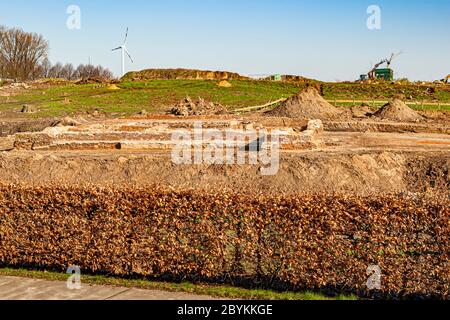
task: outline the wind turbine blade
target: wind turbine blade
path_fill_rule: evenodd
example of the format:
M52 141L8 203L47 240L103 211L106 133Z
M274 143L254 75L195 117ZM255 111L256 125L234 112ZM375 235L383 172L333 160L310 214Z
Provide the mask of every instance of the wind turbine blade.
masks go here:
M126 43L128 35L128 31L129 29L127 26L125 38L124 41L124 45Z
M112 51L116 51L122 49L122 47L118 47L114 49L112 49Z
M125 51L132 63L134 63L134 62L131 56L126 47L124 47L124 49Z

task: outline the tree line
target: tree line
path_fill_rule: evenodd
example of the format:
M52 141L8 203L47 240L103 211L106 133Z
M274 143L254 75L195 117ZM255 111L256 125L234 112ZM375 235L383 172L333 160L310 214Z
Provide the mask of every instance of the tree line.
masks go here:
M101 66L96 66L89 64L85 65L81 64L76 68L70 63L63 64L59 62L53 65L46 58L40 66L40 78L60 78L68 80L75 80L80 79L93 78L112 79L114 76L110 70Z
M60 63L53 64L48 60L49 46L48 42L41 34L26 32L18 28L7 28L0 25L0 78L24 81L45 78L60 78L69 80L73 80L91 78L98 78L109 79L113 78L113 73L108 69L101 66L87 65L82 64L76 67L69 63L64 64Z

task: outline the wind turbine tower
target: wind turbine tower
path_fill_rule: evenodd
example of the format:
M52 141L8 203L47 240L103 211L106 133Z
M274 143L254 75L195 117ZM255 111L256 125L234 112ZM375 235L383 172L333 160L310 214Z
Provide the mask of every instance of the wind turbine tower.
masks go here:
M134 62L131 56L126 47L126 43L128 35L128 31L129 29L127 28L125 37L124 41L122 45L112 50L113 51L121 50L122 56L122 78L125 74L125 54L127 55L132 63L134 63Z

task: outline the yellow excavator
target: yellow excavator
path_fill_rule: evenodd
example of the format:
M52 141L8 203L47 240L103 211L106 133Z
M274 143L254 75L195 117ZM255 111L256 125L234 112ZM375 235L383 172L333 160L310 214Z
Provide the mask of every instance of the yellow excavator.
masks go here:
M442 79L441 82L445 84L449 84L450 76L450 74L445 77L447 78Z

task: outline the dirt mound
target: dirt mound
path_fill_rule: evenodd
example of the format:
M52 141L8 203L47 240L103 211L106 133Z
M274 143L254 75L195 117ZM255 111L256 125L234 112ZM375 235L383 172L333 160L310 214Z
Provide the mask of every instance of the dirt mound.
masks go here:
M366 105L362 105L360 106L354 106L350 108L351 116L354 118L365 118L372 115L374 111L370 108L371 107Z
M33 84L39 85L43 84L48 85L65 85L71 83L71 81L65 79L59 78L43 78L45 79L40 79L33 81Z
M218 83L218 87L228 88L232 87L232 84L225 80L223 80Z
M108 86L107 89L110 90L114 90L112 91L116 90L120 90L120 89L116 84L112 84Z
M2 137L10 135L21 132L38 132L43 130L48 127L53 127L57 125L59 121L55 119L26 119L28 120L20 119L9 121L0 121L0 137Z
M89 78L78 80L78 81L74 83L78 85L91 84L100 84L107 83L108 81L108 80L101 78L95 77L91 77Z
M30 87L27 83L21 82L11 82L13 83L8 83L1 86L1 89L10 89L14 90L25 89L29 89Z
M390 102L381 108L380 110L373 114L373 116L388 120L398 121L413 122L418 122L425 119L415 111L408 107L404 102L399 99L395 99Z
M171 109L170 113L177 116L188 116L211 115L216 115L225 113L225 109L222 105L207 101L199 97L197 101L193 101L191 98L187 97L175 106Z
M320 119L333 117L341 113L340 111L326 101L314 87L308 87L303 91L291 97L275 109L265 114L268 116L272 116L293 118L297 118Z
M172 80L176 79L185 80L183 79L190 80L248 80L249 78L242 76L237 73L235 73L224 71L207 71L191 69L149 69L136 72L130 72L125 75L122 79L124 81L133 81L156 80Z

